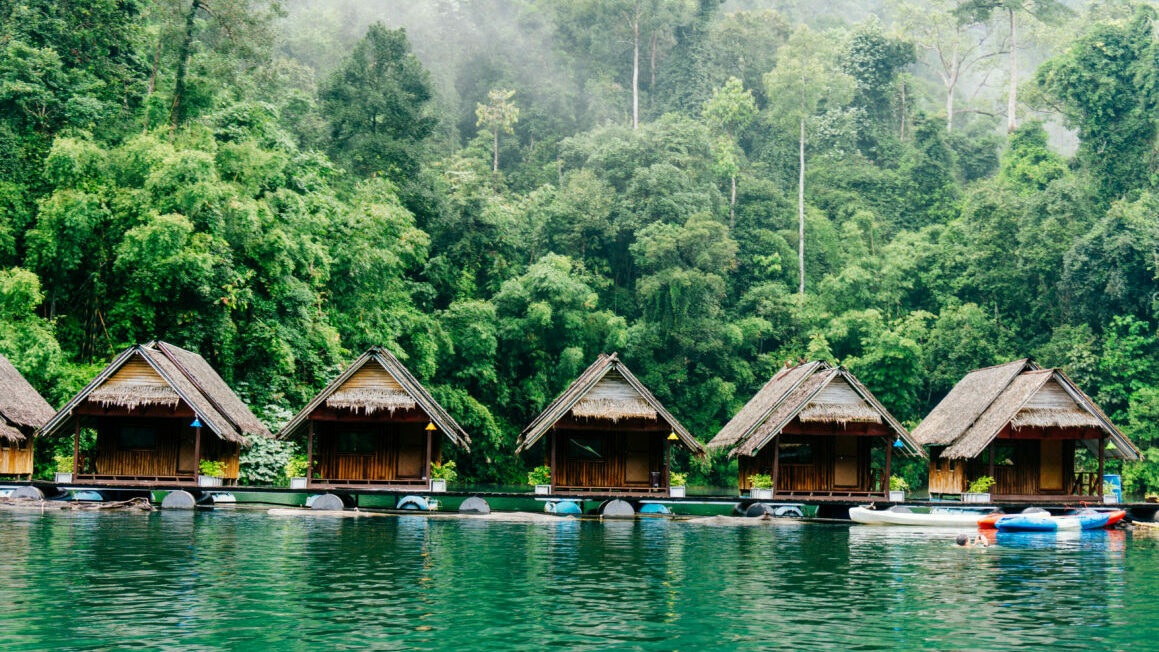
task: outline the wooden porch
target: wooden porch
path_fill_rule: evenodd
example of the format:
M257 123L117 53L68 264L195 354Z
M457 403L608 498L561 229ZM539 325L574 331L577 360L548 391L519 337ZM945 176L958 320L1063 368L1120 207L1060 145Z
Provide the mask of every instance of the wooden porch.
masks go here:
M792 498L879 498L887 495L893 447L882 443L892 434L884 425L873 423L850 423L843 427L837 424L804 424L794 420L754 457L740 456L738 467L738 487L742 493L752 489L752 476L762 474L772 477L775 497ZM874 445L883 449L884 468L874 469L872 465Z
M308 417L307 432L308 488L330 489L357 488L361 487L429 489L431 467L442 460L442 434L425 426L429 422L426 415L415 409L392 415L383 413L374 418L350 413L346 410L320 409Z
M627 495L667 494L669 485L670 443L668 438L669 428L656 420L622 419L615 423L600 420L586 421L563 419L546 436L545 463L550 467L553 493L613 493Z

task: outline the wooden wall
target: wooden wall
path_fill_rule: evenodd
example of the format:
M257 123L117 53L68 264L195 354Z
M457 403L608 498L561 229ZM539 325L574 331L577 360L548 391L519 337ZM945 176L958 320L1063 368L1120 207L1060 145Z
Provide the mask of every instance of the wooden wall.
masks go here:
M664 457L668 429L619 429L609 421L604 428L586 426L581 428L563 426L555 428L544 437L546 464L552 466L552 445L556 446L554 466L552 470L552 486L557 487L591 489L642 490L651 489L651 472L660 472L659 487L668 487L664 471ZM573 438L602 441L603 459L581 459L570 455L568 441ZM633 465L632 472L636 477L630 477L629 463ZM630 460L630 451L634 451Z
M0 444L0 476L26 476L31 474L33 470L33 445L27 440L18 443L2 440Z
M789 464L783 457L778 464L776 492L828 493L833 492L854 492L861 493L884 490L877 486L879 478L873 473L871 465L871 454L873 446L881 440L874 436L848 435L857 437L857 482L855 486L837 486L835 482L836 450L836 435L816 435L782 434L780 438L785 445L808 443L813 446L813 461L809 464ZM750 477L757 474L772 475L776 438L753 457L741 456L738 461L738 483L740 491L746 491L752 488Z
M320 481L372 481L421 480L425 474L426 440L425 421L371 423L360 421L348 423L329 421L315 422L314 448L314 471ZM342 432L364 432L375 441L375 448L369 452L342 452L339 446ZM431 463L441 463L442 434L436 431L432 434L431 449ZM404 467L417 462L419 472L400 476L400 456Z

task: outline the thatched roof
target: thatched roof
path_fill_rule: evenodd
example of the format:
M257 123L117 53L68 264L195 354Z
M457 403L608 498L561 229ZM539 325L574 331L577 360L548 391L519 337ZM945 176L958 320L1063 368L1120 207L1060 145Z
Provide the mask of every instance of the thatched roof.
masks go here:
M1088 397L1062 372L1056 369L1042 369L1028 358L1010 363L971 372L942 401L927 420L937 415L940 432L935 432L933 427L920 426L935 445L949 445L939 456L944 459L970 459L982 454L1004 429L1039 428L1087 428L1100 430L1115 445L1107 450L1109 456L1121 459L1138 459L1139 451L1109 420L1097 405ZM964 386L974 394L960 390Z
M822 361L814 361L795 367L783 369L758 392L709 443L709 448L730 449L730 456L754 456L795 418L805 422L838 424L842 427L849 423L866 422L885 424L902 443L907 454L924 455L924 451L895 418L855 376L842 367L834 367Z
M1024 358L1000 365L982 368L970 372L958 383L951 390L915 429L912 434L921 445L948 445L956 441L1009 384L1019 374L1028 369L1039 369L1038 365L1028 358Z
M305 425L310 415L321 406L371 414L384 412L388 415L396 410L420 409L456 445L469 451L470 437L397 358L384 348L375 346L369 349L351 364L288 423L278 434L277 438L287 438L295 435Z
M704 453L703 446L664 407L614 354L603 354L556 398L520 435L516 453L527 450L561 419L569 414L575 418L602 419L614 422L630 418L656 419L664 422L676 435L685 448L698 455Z
M6 357L0 354L0 440L21 441L34 430L44 425L53 415L53 409L28 382Z
M168 343L156 341L131 347L122 352L90 383L49 420L39 434L52 437L73 421L75 408L85 402L107 407L115 406L131 410L139 407L155 405L173 407L183 402L192 410L203 426L223 440L248 445L248 436L272 437L269 431L201 356Z

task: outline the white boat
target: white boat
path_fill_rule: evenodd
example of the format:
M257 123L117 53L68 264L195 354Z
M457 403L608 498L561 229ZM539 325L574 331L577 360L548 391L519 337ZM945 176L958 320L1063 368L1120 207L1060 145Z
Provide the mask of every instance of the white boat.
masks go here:
M878 525L934 526L978 528L978 520L993 510L933 507L927 512L919 513L904 507L895 507L884 510L877 510L864 507L852 507L849 511L850 519L856 523Z

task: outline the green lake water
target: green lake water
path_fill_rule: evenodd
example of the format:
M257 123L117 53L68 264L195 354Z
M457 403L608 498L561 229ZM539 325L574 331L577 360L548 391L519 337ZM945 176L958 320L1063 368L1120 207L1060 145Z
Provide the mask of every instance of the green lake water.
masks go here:
M666 520L513 522L415 516L349 518L272 516L263 511L238 509L181 513L0 513L0 650L109 649L252 650L386 649L523 650L576 649L702 650L707 649L1159 649L1159 536L1121 531L1058 535L999 534L992 548L969 550L952 547L953 531L819 524L710 525Z

